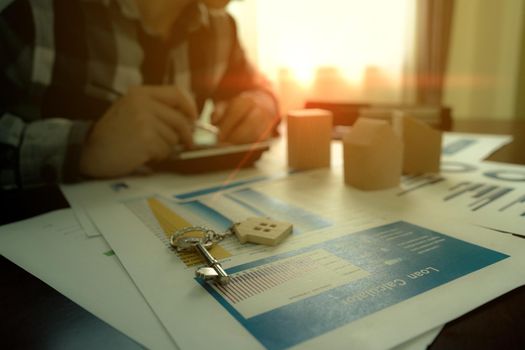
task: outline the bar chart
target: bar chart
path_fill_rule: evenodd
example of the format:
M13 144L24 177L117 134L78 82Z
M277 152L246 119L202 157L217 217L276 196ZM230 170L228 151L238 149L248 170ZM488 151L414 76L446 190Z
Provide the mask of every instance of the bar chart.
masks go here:
M505 205L499 209L500 212L517 209L519 211L518 215L525 218L525 195L524 195L512 201Z
M410 195L420 195L426 197L427 199L432 198L446 204L454 205L457 209L466 209L473 212L490 207L492 210L501 212L519 205L525 201L525 195L515 195L519 190L515 187L504 184L489 183L481 181L455 181L440 175L434 174L424 174L426 175L408 176L404 177L402 181L402 189L395 194L399 197Z
M240 312L246 319L262 313L279 308L279 307L317 295L334 288L348 284L369 275L368 272L354 265L347 260L337 256L324 249L318 249L251 268L232 274L230 283L226 285L213 285L217 292Z

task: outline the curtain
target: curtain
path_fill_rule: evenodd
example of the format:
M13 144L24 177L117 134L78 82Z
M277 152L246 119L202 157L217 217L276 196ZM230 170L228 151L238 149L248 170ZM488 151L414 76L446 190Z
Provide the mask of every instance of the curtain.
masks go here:
M454 0L418 0L416 7L416 90L416 103L421 104L442 105L444 76L446 71L450 41L451 30Z
M522 24L521 35L521 46L519 56L518 81L517 92L516 97L515 118L519 120L525 121L525 24ZM525 22L525 6L523 6L522 11L522 23Z

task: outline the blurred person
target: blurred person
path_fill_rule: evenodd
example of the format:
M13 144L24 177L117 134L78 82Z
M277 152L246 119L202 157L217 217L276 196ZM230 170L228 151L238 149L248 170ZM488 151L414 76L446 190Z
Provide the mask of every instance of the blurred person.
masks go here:
M219 129L219 140L231 143L251 143L269 138L278 121L277 103L267 83L248 62L240 45L234 20L225 10L228 0L7 0L0 4L0 58L3 69L0 75L0 180L3 189L22 188L49 183L72 182L92 178L109 178L129 174L146 165L166 159L177 145L191 147L194 124L207 99L213 99L216 107L210 119Z

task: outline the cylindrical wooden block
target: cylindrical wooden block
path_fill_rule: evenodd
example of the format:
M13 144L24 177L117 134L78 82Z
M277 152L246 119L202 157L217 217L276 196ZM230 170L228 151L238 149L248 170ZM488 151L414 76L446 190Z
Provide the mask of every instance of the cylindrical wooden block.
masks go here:
M333 117L331 112L327 110L317 109L304 109L302 110L295 110L288 112L287 119L288 164L292 169L302 170L325 167L329 167L331 159L330 149L332 130L332 121Z

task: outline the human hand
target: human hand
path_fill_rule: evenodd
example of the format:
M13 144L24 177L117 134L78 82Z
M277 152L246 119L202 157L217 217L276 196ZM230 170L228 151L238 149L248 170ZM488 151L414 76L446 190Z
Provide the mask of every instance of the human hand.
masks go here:
M275 115L265 108L260 106L248 95L240 95L227 102L225 101L217 103L214 111L211 116L211 123L219 127L219 141L239 144L252 143L265 140L270 136L277 119Z
M79 165L81 174L96 178L105 177L114 177L128 174L143 165L151 161L158 161L167 157L173 150L173 146L182 143L188 146L192 145L192 125L197 116L197 110L192 100L176 87L172 86L143 86L130 89L128 93L113 104L95 125L83 149Z
M212 9L221 9L225 7L228 4L230 0L201 0L206 6Z

